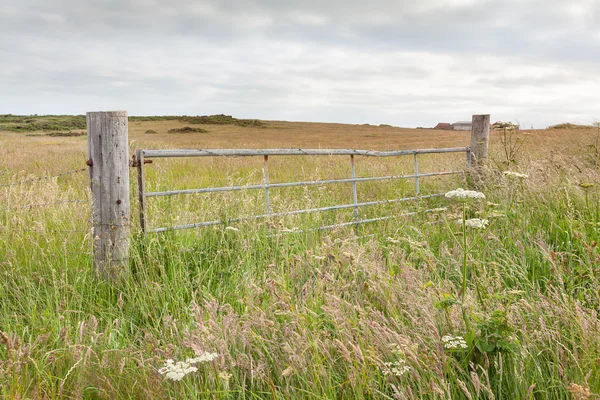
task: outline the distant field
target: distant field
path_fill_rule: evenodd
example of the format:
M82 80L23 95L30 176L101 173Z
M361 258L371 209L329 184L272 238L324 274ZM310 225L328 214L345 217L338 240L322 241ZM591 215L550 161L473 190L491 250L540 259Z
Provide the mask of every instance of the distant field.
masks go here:
M37 117L0 116L0 398L13 399L200 399L265 399L600 399L600 175L600 130L563 123L556 129L491 133L490 160L481 170L451 177L421 178L421 193L448 192L461 186L484 194L486 199L441 198L365 208L360 217L396 216L389 220L362 226L357 233L350 227L317 232L274 235L352 219L352 210L283 218L142 236L137 222L136 171L131 169L132 227L130 274L115 286L95 280L92 271L87 141L83 116ZM381 150L469 146L470 133L380 126L246 120L217 115L213 117L132 117L129 121L130 151L142 148L348 148ZM149 190L185 189L219 185L255 185L263 182L262 158L158 159L146 169ZM153 226L232 218L264 212L264 191L156 198L149 201L148 218ZM349 177L349 157L317 157L270 157L270 182ZM352 201L351 184L270 190L273 211L326 206ZM415 180L359 183L360 202L415 195ZM412 156L401 159L356 159L357 177L412 174ZM419 156L421 172L466 168L463 154ZM176 363L188 360L186 377L173 372Z

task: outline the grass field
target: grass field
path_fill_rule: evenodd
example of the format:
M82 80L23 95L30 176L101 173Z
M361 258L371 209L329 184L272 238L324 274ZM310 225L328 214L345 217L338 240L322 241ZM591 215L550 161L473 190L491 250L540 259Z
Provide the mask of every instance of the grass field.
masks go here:
M448 198L361 210L361 217L416 211L416 215L362 226L357 237L352 228L268 237L271 233L351 220L353 211L276 219L262 222L141 236L134 217L130 274L116 286L94 280L91 268L90 210L87 202L89 182L85 171L42 180L33 179L85 168L87 141L86 136L49 136L45 133L81 131L70 119L45 120L47 130L32 130L7 117L0 124L0 166L0 397L11 399L261 398L504 399L595 399L600 397L600 200L598 184L598 129L580 127L492 134L490 162L479 174L421 180L422 193L446 192L462 186L485 194L485 200ZM395 149L467 146L470 133L372 126L248 120L207 124L195 119L130 118L130 148L264 148L273 147ZM157 160L147 168L150 190L261 183L263 162L261 158ZM152 200L148 216L153 226L262 213L265 194L259 191ZM270 161L270 182L348 177L351 169L348 158L273 157ZM322 187L272 190L274 211L351 202L350 185ZM358 158L357 176L412 173L412 159L387 160ZM414 195L414 180L359 186L360 201ZM423 156L419 172L464 168L464 155ZM475 219L488 219L489 225L480 229L456 222ZM175 363L189 359L186 377L175 372ZM187 126L207 131L167 133ZM506 170L527 174L526 178L509 175ZM425 208L441 208L436 213L421 213ZM23 184L2 186L27 179Z

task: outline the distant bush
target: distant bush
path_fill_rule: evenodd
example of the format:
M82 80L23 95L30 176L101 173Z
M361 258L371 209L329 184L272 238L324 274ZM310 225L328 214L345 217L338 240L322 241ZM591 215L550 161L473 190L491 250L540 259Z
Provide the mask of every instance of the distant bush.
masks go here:
M0 115L0 130L19 132L50 131L70 131L74 129L86 129L86 119L84 115L70 116L63 115L55 116L23 116L7 114L3 115Z
M193 133L191 132L200 133L208 133L208 131L204 129L200 128L194 128L187 126L185 126L187 127L170 129L167 133Z
M154 130L146 130L145 133L148 134L155 134L158 132Z
M499 122L495 122L492 126L493 129L505 129L505 128L509 130L517 130L521 127L519 125L511 122L507 122L497 121Z
M570 123L560 123L562 124L553 125L548 127L547 129L584 129L591 128L591 126L587 125L582 125Z
M186 123L195 124L202 124L225 125L234 125L246 127L261 127L266 125L262 121L250 119L238 119L229 115L219 114L217 115L204 116L188 117L183 117L179 120Z
M58 137L74 137L85 136L88 134L85 132L74 132L68 131L70 132L54 132L45 134L45 136Z

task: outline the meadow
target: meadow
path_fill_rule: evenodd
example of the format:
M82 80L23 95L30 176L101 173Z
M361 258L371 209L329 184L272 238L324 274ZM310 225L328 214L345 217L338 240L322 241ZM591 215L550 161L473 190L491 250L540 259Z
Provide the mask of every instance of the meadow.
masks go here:
M48 134L86 131L77 118L28 120L0 115L0 397L10 399L135 399L139 398L324 399L595 399L600 397L600 218L598 129L568 125L560 129L491 133L489 162L483 168L454 177L422 178L421 193L449 192L460 187L484 194L486 198L441 198L361 209L361 217L397 214L397 218L361 226L357 234L350 226L326 231L307 231L316 226L352 220L352 210L305 215L142 236L133 209L130 272L116 285L97 281L92 273L89 192L86 136ZM132 117L129 122L131 152L138 148L355 148L381 150L468 146L470 133L380 126L198 118ZM149 189L163 190L262 182L262 158L220 158L156 160L147 166ZM264 211L263 191L153 199L147 213L152 227L219 218L225 220ZM269 160L271 182L349 177L348 157L274 157ZM274 212L351 202L351 186L343 185L272 190ZM412 159L356 158L357 176L412 173ZM359 184L360 201L415 195L414 180ZM422 156L419 172L465 169L464 154ZM131 168L132 194L137 183Z

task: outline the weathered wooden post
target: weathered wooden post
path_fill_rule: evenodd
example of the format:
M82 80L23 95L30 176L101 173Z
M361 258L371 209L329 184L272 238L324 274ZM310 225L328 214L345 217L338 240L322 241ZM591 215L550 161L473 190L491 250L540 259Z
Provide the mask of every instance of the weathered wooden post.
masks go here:
M490 117L489 113L484 115L473 115L472 118L471 147L471 166L481 166L488 157L489 132L490 122Z
M129 252L130 217L130 200L128 142L128 119L126 111L115 111L111 112L87 112L88 148L92 199L93 251L94 271L97 278L116 282L128 272Z

